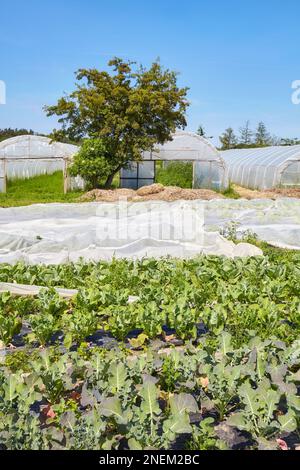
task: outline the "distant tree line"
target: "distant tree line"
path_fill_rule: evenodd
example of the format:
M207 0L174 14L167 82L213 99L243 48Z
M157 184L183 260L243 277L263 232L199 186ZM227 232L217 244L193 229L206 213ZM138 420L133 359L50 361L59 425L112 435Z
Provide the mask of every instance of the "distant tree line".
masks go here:
M235 133L234 129L231 127L227 128L224 132L219 138L221 143L221 150L235 149L252 148L257 148L271 146L280 146L278 145L288 146L300 144L300 140L297 138L293 139L289 138L280 138L276 136L271 136L264 122L259 122L255 131L251 129L249 120L247 120L244 126L240 127L238 137Z
M22 135L36 135L33 130L23 129L18 129L7 128L3 129L0 129L0 141L1 141L14 137Z

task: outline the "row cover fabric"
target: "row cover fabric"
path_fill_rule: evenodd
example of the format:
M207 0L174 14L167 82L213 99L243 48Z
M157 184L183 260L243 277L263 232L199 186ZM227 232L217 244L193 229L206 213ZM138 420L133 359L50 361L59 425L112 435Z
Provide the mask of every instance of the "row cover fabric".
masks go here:
M222 157L226 163L228 170L229 179L234 183L248 188L264 190L282 187L300 187L300 145L294 146L280 146L250 149L236 149L221 152Z
M169 256L187 258L202 254L224 255L229 257L261 255L261 250L249 244L235 244L222 237L219 232L220 228L232 222L237 223L239 232L249 230L257 234L259 238L281 247L300 249L300 201L295 199L279 199L275 201L267 200L243 200L177 201L172 203L156 201L150 201L142 203L119 203L49 204L15 208L0 208L0 262L14 263L19 260L30 263L58 264L81 259L88 260L109 260L113 257L135 259L145 257L156 257Z

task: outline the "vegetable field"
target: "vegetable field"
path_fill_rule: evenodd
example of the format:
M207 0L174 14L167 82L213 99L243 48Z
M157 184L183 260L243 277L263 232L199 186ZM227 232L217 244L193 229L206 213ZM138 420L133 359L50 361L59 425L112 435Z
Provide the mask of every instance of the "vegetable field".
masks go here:
M0 265L0 282L13 282L46 286L37 297L17 297L7 293L0 294L0 445L2 449L185 449L193 450L230 449L294 449L300 445L300 254L265 248L265 257L232 260L219 257L202 257L185 261L172 259L71 264L55 266ZM68 300L59 297L53 287L78 289L78 295Z

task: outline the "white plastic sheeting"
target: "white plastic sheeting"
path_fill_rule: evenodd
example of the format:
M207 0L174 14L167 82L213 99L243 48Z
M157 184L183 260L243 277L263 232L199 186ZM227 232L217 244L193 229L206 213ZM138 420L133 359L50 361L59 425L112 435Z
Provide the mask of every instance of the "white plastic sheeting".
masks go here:
M280 187L296 187L300 188L300 145L294 146L281 146L250 149L238 149L221 152L221 154L226 163L228 168L229 178L232 182L248 188L265 190Z
M64 159L69 158L78 151L78 147L73 145L56 142L51 142L49 138L32 135L24 135L5 140L0 143L0 162L5 162L5 172L7 178L27 178L42 174L50 174L58 170L64 170Z
M176 161L180 160L187 161L218 161L222 160L220 154L214 146L206 139L194 133L183 131L178 131L173 135L171 140L162 145L156 145L154 152L143 152L143 159L148 160L157 160Z
M220 236L218 229L233 221L238 223L240 231L251 230L261 238L275 245L291 248L300 249L300 201L293 199L280 199L275 201L267 200L248 201L244 200L178 201L172 203L160 202L130 203L127 207L109 203L59 204L36 205L18 208L0 209L0 262L15 263L18 259L31 263L57 264L77 260L81 257L87 260L110 259L114 256L118 258L133 258L170 256L179 257L192 257L201 253L206 254L223 255L231 257L262 254L256 247L246 244L236 245Z
M209 141L198 135L190 132L179 131L173 135L172 140L162 145L156 145L154 152L143 152L143 158L148 164L148 161L159 160L170 162L175 161L181 161L185 162L189 161L194 162L194 175L193 188L207 188L220 189L227 188L229 182L226 164L218 151ZM153 166L148 166L141 164L141 172L136 170L136 164L132 169L126 170L121 170L121 178L122 186L136 189L143 185L153 183L154 176L153 171Z

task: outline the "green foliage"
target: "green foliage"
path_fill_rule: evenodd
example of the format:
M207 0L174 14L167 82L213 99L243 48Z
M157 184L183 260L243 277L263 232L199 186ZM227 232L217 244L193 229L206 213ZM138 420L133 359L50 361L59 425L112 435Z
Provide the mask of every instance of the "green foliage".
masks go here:
M276 441L298 431L300 419L300 342L300 253L277 250L264 246L265 257L244 259L229 259L211 256L188 260L146 259L139 261L115 260L111 263L80 263L54 266L0 265L0 281L48 285L52 288L42 290L37 298L16 298L7 293L0 294L0 327L6 344L12 343L22 324L33 329L25 338L37 341L18 353L7 348L0 357L0 447L10 449L117 449L125 445L132 449L169 449L181 435L189 449L224 449L225 445L219 437L219 425L231 427L233 434L242 430L249 439L248 448L278 448ZM124 342L110 350L83 343L100 328L104 328ZM181 338L183 346L178 349L166 348L162 333L164 325L174 329L173 338ZM133 329L143 330L141 341L136 340L136 347L143 347L143 351L131 351L126 336ZM67 301L59 298L53 286L79 289L79 295ZM65 343L49 348L55 332L59 332ZM129 295L138 297L133 303L128 303Z
M255 142L256 146L261 147L267 146L271 144L271 138L264 123L265 122L259 122L257 128L255 135Z
M12 340L14 336L20 332L22 326L22 322L19 316L13 315L14 314L9 315L3 314L0 310L0 344L1 342L5 345L8 345Z
M174 351L171 358L150 350L145 356L130 356L117 349L99 352L93 350L88 361L75 352L64 354L57 350L43 351L31 358L31 371L20 363L19 370L11 371L9 361L0 366L0 444L2 448L13 449L68 449L118 449L123 441L132 449L169 449L179 436L188 435L186 447L191 450L210 450L225 449L226 445L218 436L217 425L224 420L222 424L247 432L250 437L249 447L276 447L276 439L295 431L298 425L300 408L300 398L296 386L300 381L299 373L300 367L299 340L288 347L283 342L273 341L262 342L258 338L238 349L234 348L229 335L224 334L213 352L203 343L201 348L187 348L180 352ZM179 371L170 391L170 382L165 380L168 366L170 367L169 377L175 371ZM231 404L221 418L219 414L221 401ZM258 368L258 349L262 360ZM206 417L209 409L215 418Z
M91 188L98 188L102 185L104 185L108 177L113 173L118 165L118 161L115 159L114 154L110 151L108 146L103 139L95 138L93 139L88 139L84 140L78 153L74 156L70 170L70 174L75 176L80 175L88 184Z
M71 140L80 141L85 138L104 139L106 147L110 148L109 155L113 156L114 164L110 174L106 180L105 185L109 186L115 173L129 162L140 160L142 151L151 150L157 142L161 144L171 139L172 133L178 128L184 128L186 124L185 114L188 104L186 97L188 88L178 88L176 72L164 70L158 61L154 62L149 69L136 66L132 61L125 62L117 57L107 63L112 69L112 73L95 69L80 69L76 74L78 82L76 90L69 95L59 99L56 105L46 107L47 116L57 115L62 126L60 131L53 131L53 137L58 139L67 138ZM103 172L103 161L100 162Z
M26 135L36 135L33 130L22 129L18 129L6 128L4 129L0 129L0 142L4 140L19 136Z
M227 448L226 444L221 440L219 440L213 426L214 422L214 418L204 418L200 423L199 427L195 426L192 427L192 438L188 442L186 446L187 450L199 450L203 451L220 450L226 450Z
M54 333L56 333L58 329L58 324L57 320L53 315L46 313L40 315L34 314L29 316L28 320L32 331L27 337L27 340L30 342L37 341L43 346L47 344L51 339Z
M233 129L230 127L229 126L219 138L222 145L221 149L224 150L228 150L236 147L237 143L237 138L235 134Z
M161 184L165 186L177 186L183 188L192 188L193 180L193 163L173 162L169 162L165 167L161 167L157 169L156 176L156 182Z

